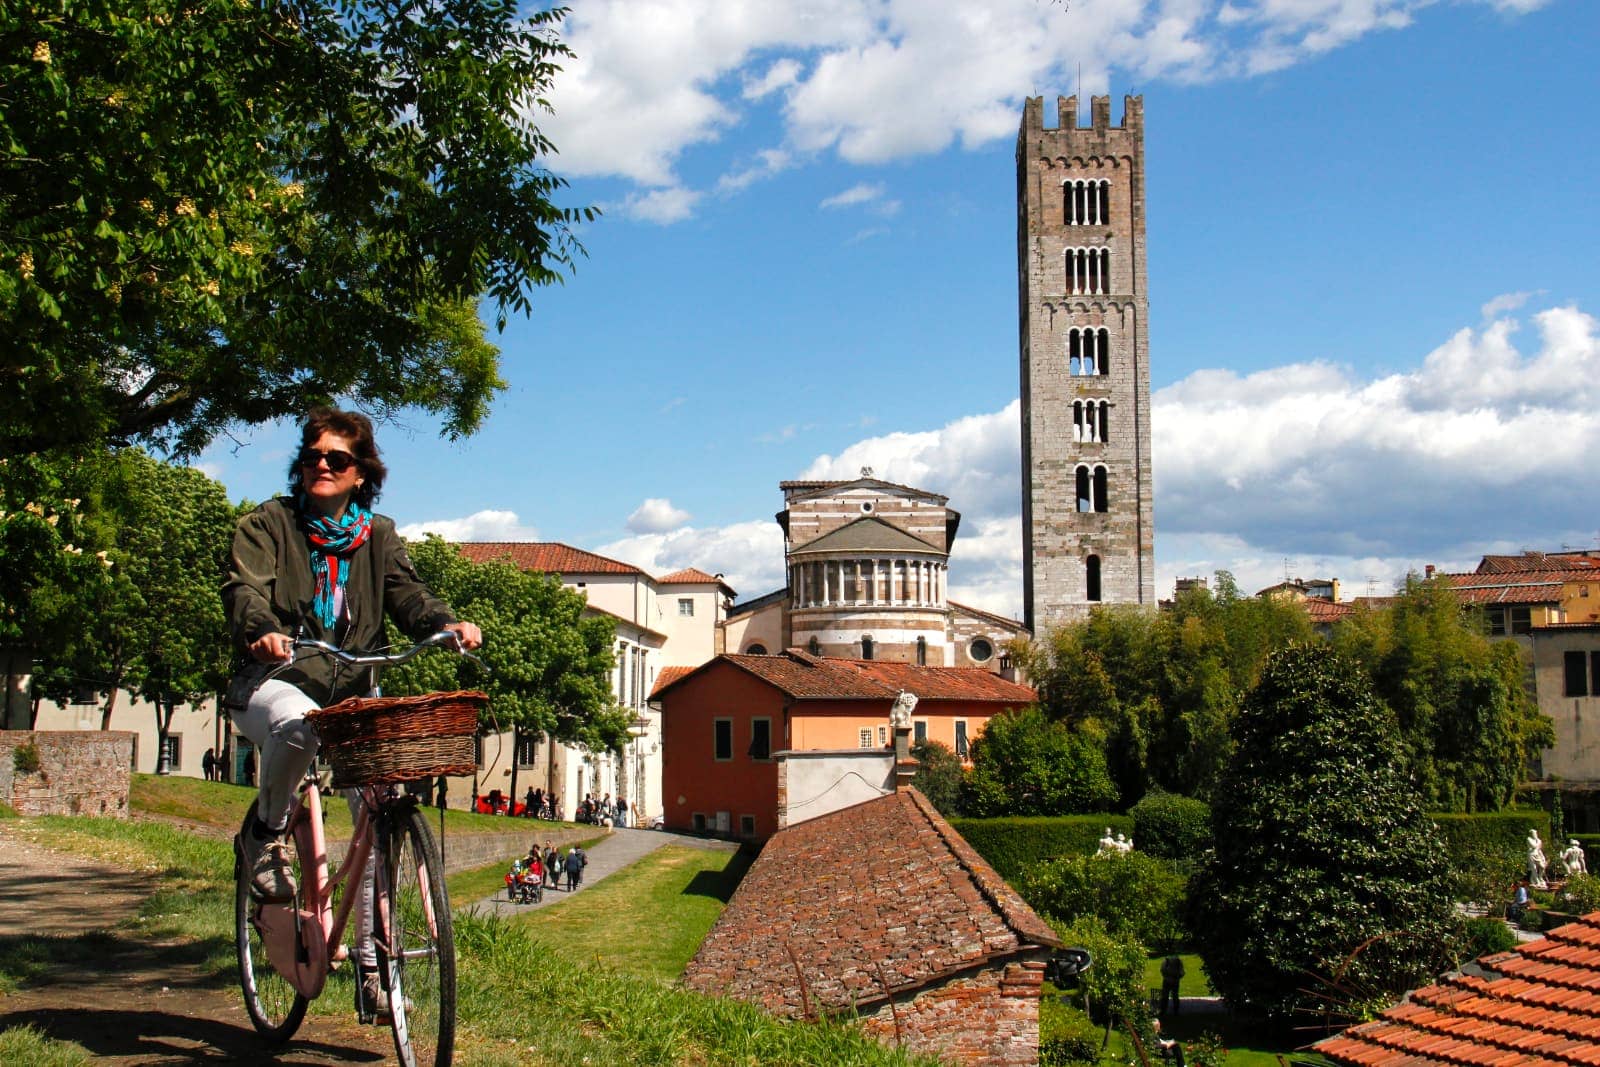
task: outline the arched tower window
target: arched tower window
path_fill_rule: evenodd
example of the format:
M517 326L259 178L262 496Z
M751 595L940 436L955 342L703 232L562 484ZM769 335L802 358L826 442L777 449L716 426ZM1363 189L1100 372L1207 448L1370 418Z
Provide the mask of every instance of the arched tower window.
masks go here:
M1097 373L1103 376L1109 374L1109 332L1105 327L1093 332L1095 336L1097 355L1095 365L1097 369L1088 371L1087 373Z
M1100 602L1102 598L1101 567L1101 561L1099 555L1091 555L1086 558L1085 565L1085 577L1086 599L1091 602Z
M1087 467L1079 466L1076 470L1076 489L1075 496L1077 512L1088 512L1093 510L1091 491L1092 487L1090 473Z
M1063 221L1065 225L1104 225L1110 223L1109 196L1109 180L1080 180L1063 181Z
M871 635L863 635L861 639L861 651L863 660L872 660L874 657L874 641Z
M814 634L808 641L808 650L812 656L820 656L822 652L820 641Z
M750 655L768 655L767 650L764 645L757 643L753 643L746 649L745 654Z
M1108 511L1108 501L1107 496L1108 484L1107 469L1103 466L1097 466L1094 471L1093 480L1093 489L1094 511L1103 513Z
M1097 438L1102 444L1110 441L1108 429L1109 402L1102 400L1096 404L1091 401L1091 406L1097 409L1098 417L1095 421L1095 426Z
M916 646L916 663L920 666L925 666L927 662L927 637L918 635Z

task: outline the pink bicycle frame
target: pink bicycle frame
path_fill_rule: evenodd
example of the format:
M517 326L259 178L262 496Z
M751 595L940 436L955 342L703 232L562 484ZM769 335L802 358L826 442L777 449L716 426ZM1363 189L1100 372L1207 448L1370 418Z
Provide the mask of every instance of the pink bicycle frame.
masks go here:
M336 875L330 880L319 790L312 779L303 785L289 821L301 862L301 890L298 901L261 905L256 919L272 966L301 994L312 1000L322 993L328 972L346 956L342 940L351 910L360 891L360 872L364 871L373 847L372 816L374 796L370 788L362 790L364 803L358 805L350 845ZM382 913L387 911L387 893L376 892L373 900ZM333 906L334 890L342 885L345 890L336 910ZM373 924L378 931L388 930L385 913Z

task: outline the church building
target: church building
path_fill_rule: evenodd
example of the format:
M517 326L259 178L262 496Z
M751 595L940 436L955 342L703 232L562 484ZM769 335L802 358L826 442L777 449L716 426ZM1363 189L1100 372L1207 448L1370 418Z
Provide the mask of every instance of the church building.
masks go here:
M729 609L725 625L725 647L730 653L767 654L799 647L814 656L909 663L926 666L980 667L998 673L1010 673L1005 644L1027 632L1017 621L952 602L947 595L948 560L961 520L943 495L874 478L868 468L856 480L780 482L786 508L775 516L785 535L787 587Z

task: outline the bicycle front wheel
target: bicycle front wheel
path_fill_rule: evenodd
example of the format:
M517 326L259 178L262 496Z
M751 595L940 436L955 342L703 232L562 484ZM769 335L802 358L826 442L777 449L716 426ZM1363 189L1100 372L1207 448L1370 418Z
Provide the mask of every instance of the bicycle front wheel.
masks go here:
M260 923L261 909L271 907L284 908L284 905L264 905L254 899L249 890L250 877L236 843L236 862L235 939L240 983L247 1012L256 1030L274 1047L286 1042L297 1030L307 1009L307 998L296 991L289 981L280 975L269 960ZM256 808L253 801L245 817L241 835L248 832L254 818ZM300 873L297 864L295 870L297 885Z
M446 1067L452 1062L455 1028L456 1000L455 961L452 922L442 862L423 815L414 808L394 814L383 850L383 875L389 896L385 935L380 941L381 962L388 976L392 1023L399 1062L407 1067Z

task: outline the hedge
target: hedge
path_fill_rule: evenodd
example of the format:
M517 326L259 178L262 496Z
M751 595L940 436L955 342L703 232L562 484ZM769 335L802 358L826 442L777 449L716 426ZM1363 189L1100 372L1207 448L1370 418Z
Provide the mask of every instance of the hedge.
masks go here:
M1538 829L1547 858L1553 859L1560 850L1551 846L1549 813L1539 809L1513 809L1486 813L1429 813L1429 818L1438 825L1445 840L1447 853L1456 867L1469 865L1485 855L1501 855L1525 861L1527 851L1526 842L1530 829Z
M1028 867L1069 854L1092 854L1098 850L1098 843L1108 827L1115 833L1132 835L1133 821L1129 816L1103 814L1086 815L1011 817L983 819L959 818L948 821L1003 878L1013 882Z

